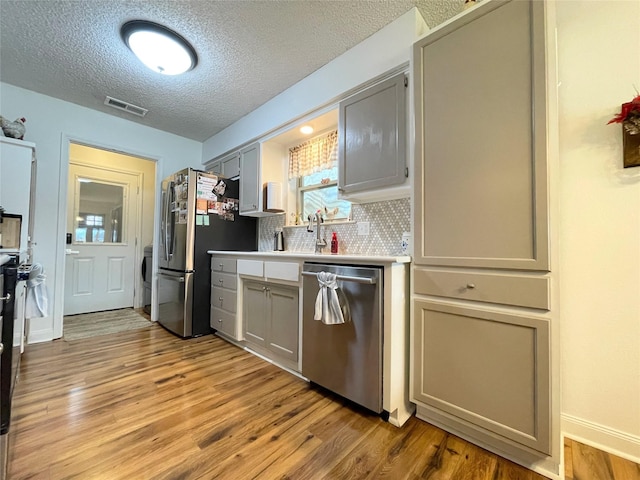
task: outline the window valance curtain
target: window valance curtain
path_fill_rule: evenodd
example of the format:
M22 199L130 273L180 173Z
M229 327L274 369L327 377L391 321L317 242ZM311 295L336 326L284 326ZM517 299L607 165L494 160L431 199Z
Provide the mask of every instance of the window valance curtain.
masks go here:
M290 149L289 150L289 179L307 175L326 169L334 167L337 163L338 137L338 131L336 130L324 136L310 140Z

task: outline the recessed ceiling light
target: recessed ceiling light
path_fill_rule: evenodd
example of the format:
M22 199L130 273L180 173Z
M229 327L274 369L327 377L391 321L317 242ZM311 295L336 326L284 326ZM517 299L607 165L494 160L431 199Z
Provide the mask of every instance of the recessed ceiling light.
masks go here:
M166 75L177 75L193 69L197 63L197 56L193 47L181 36L175 32L161 25L152 22L141 20L134 20L125 23L121 28L121 35L126 44L145 66L156 72Z
M310 125L305 125L300 128L300 132L304 134L309 134L313 133L314 130L313 127L309 126Z

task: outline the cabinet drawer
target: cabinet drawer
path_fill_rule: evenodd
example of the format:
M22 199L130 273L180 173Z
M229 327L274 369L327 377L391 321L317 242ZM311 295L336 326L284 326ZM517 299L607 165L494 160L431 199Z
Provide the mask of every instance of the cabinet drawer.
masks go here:
M288 262L274 262L266 261L264 264L264 276L268 279L278 279L292 281L296 282L299 281L299 270L300 268L298 263Z
M235 273L236 271L236 264L237 260L235 258L219 257L212 257L211 264L211 270L220 272Z
M237 290L237 278L236 274L217 272L213 271L211 277L211 287L219 287L231 290Z
M264 271L263 266L264 262L261 260L256 260L238 259L238 274L259 277L263 277L263 273Z
M229 290L216 287L212 287L211 292L211 306L214 307L220 308L228 312L236 313L236 306L237 296L236 291Z
M212 306L210 310L210 327L237 339L236 322L236 317L235 313L231 313L221 309Z
M414 272L414 289L416 294L430 295L468 300L542 309L549 310L550 306L549 292L550 288L548 277L520 275L516 274L487 273L435 270L424 268L416 268Z

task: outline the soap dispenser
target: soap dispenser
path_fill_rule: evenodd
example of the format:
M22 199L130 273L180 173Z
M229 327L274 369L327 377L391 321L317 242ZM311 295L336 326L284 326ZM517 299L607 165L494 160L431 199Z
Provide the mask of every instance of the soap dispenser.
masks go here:
M338 252L338 243L337 234L336 232L332 232L331 245L331 254L337 254Z

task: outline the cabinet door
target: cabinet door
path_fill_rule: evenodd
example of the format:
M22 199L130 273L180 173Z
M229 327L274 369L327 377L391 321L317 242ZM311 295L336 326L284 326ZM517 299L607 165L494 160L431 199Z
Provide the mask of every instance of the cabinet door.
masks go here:
M400 74L341 102L339 108L339 190L345 193L349 193L400 184L405 181L406 163L405 147L406 143L406 125L405 74Z
M260 158L260 143L255 143L241 150L240 155L240 187L239 210L240 214L254 213L262 210L262 188Z
M222 163L220 160L211 164L209 171L214 174L218 175L222 175Z
M269 342L269 349L279 356L294 361L298 361L299 329L299 313L298 290L297 288L271 284L267 284L267 292L270 323L269 334L268 338Z
M26 251L28 247L28 237L31 223L30 219L31 183L33 152L31 147L10 143L19 141L8 139L0 142L0 205L4 208L6 213L22 215L20 238L20 249Z
M418 42L414 47L416 132L415 222L416 226L414 257L416 264L548 270L548 236L547 193L544 2L518 1L498 1L468 14L472 21L455 23Z
M549 321L540 318L502 313L474 308L441 304L417 299L414 303L414 328L412 401L435 407L481 428L545 453L550 454Z
M266 306L266 286L262 283L245 281L243 288L243 320L244 336L246 341L261 346L266 346L268 312Z
M240 151L226 157L221 160L222 168L222 175L227 178L232 178L236 177L240 175Z

